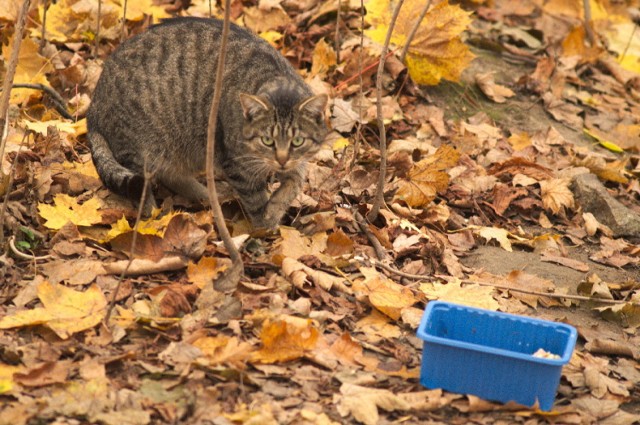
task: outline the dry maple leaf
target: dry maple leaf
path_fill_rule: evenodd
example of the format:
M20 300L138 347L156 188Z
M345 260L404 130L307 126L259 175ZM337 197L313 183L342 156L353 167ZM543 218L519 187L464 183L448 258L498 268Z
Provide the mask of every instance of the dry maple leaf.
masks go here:
M493 295L495 290L494 287L475 284L461 286L461 281L457 279L453 279L446 284L436 283L429 283L420 285L420 290L431 300L438 300L451 302L468 306L482 308L495 311L499 308L498 302L494 300Z
M54 284L44 281L37 288L38 296L44 307L27 310L19 311L14 314L3 317L0 321L0 329L6 329L26 326L43 325L51 329L62 339L67 339L73 334L91 328L100 322L106 313L105 309L107 302L102 292L97 286L93 285L83 292L76 291L59 284Z
M379 274L379 272L373 268L361 267L360 270L365 276L365 282L354 285L354 290L367 296L371 305L386 315L395 320L400 318L403 309L410 307L416 303L416 299L410 289L402 285L396 283Z
M69 222L79 226L89 226L102 222L102 215L98 210L102 205L102 201L96 197L92 198L80 205L75 198L61 193L54 196L54 205L39 203L38 208L41 217L47 221L44 224L47 228L56 230L60 229Z
M337 64L336 53L332 47L322 38L315 46L312 57L312 65L310 74L311 78L317 75L324 78L331 68Z
M225 264L218 265L217 259L214 257L209 257L204 256L196 263L190 261L187 267L187 276L189 281L197 285L201 289L212 282L222 272L227 269L227 265Z
M244 369L247 361L253 348L250 344L240 341L235 337L229 337L225 335L219 335L214 337L202 337L193 342L192 345L200 349L206 358L206 364L210 366L225 365L231 365L237 369Z
M277 321L266 320L263 325L260 336L263 346L261 349L253 353L252 357L252 361L260 363L272 363L290 361L301 357L315 348L319 338L319 332L316 328L312 326L311 320L307 320L305 326L296 326L290 322L281 320Z
M558 214L566 208L574 208L575 204L573 194L569 187L570 179L563 178L561 179L553 179L545 180L540 182L542 200L544 208L556 214Z
M444 170L453 166L458 162L460 155L455 149L447 145L442 145L434 154L423 160L415 164L408 173L406 178L399 179L397 183L398 189L395 195L395 199L402 200L412 207L425 207L434 199L437 194L447 188L449 181L449 175Z
M465 11L457 5L451 5L446 1L442 1L431 8L426 15L410 45L406 59L407 68L413 80L420 84L436 85L442 78L452 81L458 81L462 72L474 57L467 46L462 42L460 35L467 27L471 21L469 12ZM366 32L372 39L380 43L384 41L391 18L392 8L390 0L369 0L366 4L368 21L376 27ZM405 44L414 25L417 14L424 6L424 0L405 0L399 14L391 40L393 44L401 46Z

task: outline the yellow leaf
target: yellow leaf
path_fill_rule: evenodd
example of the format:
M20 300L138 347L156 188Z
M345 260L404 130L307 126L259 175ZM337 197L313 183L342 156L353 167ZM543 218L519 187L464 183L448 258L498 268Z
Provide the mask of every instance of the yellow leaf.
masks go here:
M466 285L462 288L460 280L456 279L445 284L435 283L429 283L420 285L420 290L431 300L436 300L446 301L469 306L487 309L495 311L499 308L499 304L493 297L494 287L475 284Z
M360 271L365 275L365 279L364 283L353 285L355 290L368 296L369 302L377 309L392 319L396 320L401 317L402 310L413 305L417 301L409 288L394 282L381 275L374 268L361 267Z
M227 267L226 265L218 266L216 258L212 257L202 257L197 264L191 261L189 263L187 267L187 276L189 281L197 285L201 289L210 284L216 278L218 274L222 273Z
M608 26L608 32L606 33L607 41L607 47L618 54L618 61L624 69L640 74L640 32L637 28L637 25L627 19L626 21Z
M569 186L570 180L565 178L566 179L551 179L540 181L542 199L544 208L556 214L560 213L565 208L574 208L574 198Z
M12 315L6 316L0 320L0 329L6 329L25 326L44 325L52 330L62 339L67 339L73 334L91 328L100 322L106 313L107 300L97 286L93 285L83 292L76 291L59 284L54 284L44 281L37 288L38 296L44 307L20 311Z
M57 194L54 198L54 205L39 203L38 208L41 217L47 221L43 224L48 228L56 230L61 229L66 223L70 222L79 226L89 226L102 222L102 214L97 210L102 206L102 202L99 198L95 197L87 201L83 205L78 204L76 199L65 194Z
M277 47L277 43L283 38L283 34L277 31L272 30L268 30L260 33L259 36L271 44L272 46Z
M49 41L65 42L74 41L90 41L94 39L98 21L98 0L60 0L48 6L46 18L46 36ZM122 14L120 6L109 1L103 1L101 6L100 33L100 38L113 40L121 36L121 18ZM42 23L44 9L41 5L39 9L40 20ZM40 36L40 28L33 30L34 35Z
M261 363L271 363L282 362L292 360L299 358L316 347L319 337L319 333L317 329L311 325L311 320L306 320L304 326L295 326L291 322L283 321L266 321L263 326L260 337L263 347L252 356L253 361Z
M312 59L311 77L318 75L323 78L331 68L337 64L335 50L322 38L316 45L313 52Z
M140 221L138 228L138 233L150 235L154 235L162 237L167 226L172 218L180 214L177 212L171 212L159 218L157 218L161 212L161 209L154 209L149 219ZM107 242L112 240L118 236L133 231L133 229L124 216L116 222L109 231L106 238L106 239L101 242Z
M13 374L24 370L24 367L18 366L13 366L2 363L0 363L0 395L9 393L13 390L14 386Z
M67 121L57 120L43 121L35 122L24 120L23 123L27 129L39 134L43 135L47 135L47 128L51 126L55 127L59 131L68 133L72 134L76 134L76 126L72 123Z
M158 23L162 19L171 17L171 15L165 11L165 7L154 4L153 0L127 0L126 19L129 21L140 21L144 19L145 15L152 17L152 23ZM124 1L116 1L114 3L120 6L120 17L124 12Z
M332 148L334 152L339 152L346 148L350 143L348 139L343 137L341 137L334 142Z
M442 145L434 154L414 165L405 178L398 180L398 190L395 196L396 199L405 201L410 207L425 207L435 198L436 194L446 189L449 182L449 175L442 170L451 167L456 164L459 159L460 155L455 149L447 145Z
M49 85L48 81L45 74L54 70L49 61L38 53L39 45L29 38L25 38L21 42L17 66L13 84L38 84ZM27 99L30 95L34 93L34 89L13 89L11 92L11 102L15 104L20 103ZM8 46L3 46L2 51L5 65L8 63L13 49L13 38L11 38Z
M511 243L508 237L510 233L504 229L492 227L478 227L473 229L477 234L488 241L495 239L500 245L503 249L509 252L512 252L512 248Z
M462 72L474 57L467 46L460 40L460 35L467 27L471 21L469 17L470 13L465 11L457 5L452 6L446 0L432 7L426 15L410 45L406 59L409 74L419 84L436 85L442 78L454 81L458 81ZM383 43L391 19L392 7L390 0L371 0L366 3L367 13L367 20L375 27L371 30L367 30L366 34L379 43ZM406 0L401 8L391 40L393 44L400 46L405 44L415 22L417 13L424 7L424 0Z

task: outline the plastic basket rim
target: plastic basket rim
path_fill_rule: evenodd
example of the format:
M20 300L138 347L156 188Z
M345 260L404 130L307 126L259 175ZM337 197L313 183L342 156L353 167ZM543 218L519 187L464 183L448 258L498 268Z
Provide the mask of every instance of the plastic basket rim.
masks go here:
M553 366L561 366L569 362L573 352L577 338L577 330L571 325L546 320L508 313L495 311L444 301L435 300L428 303L422 318L416 335L425 342L490 354L515 359ZM551 359L538 357L534 357L533 353L529 354L472 343L454 340L446 338L430 335L425 332L427 320L432 310L440 305L461 308L467 310L489 313L494 316L509 317L528 322L542 323L566 330L568 333L568 340L564 352L555 354L561 355L561 359Z

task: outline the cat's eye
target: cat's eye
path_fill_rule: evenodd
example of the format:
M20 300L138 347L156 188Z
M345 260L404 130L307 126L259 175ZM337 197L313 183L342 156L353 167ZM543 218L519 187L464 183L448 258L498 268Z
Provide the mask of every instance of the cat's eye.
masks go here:
M291 141L292 146L297 147L299 147L303 145L305 140L303 137L297 136L298 137L294 137Z
M264 145L269 146L269 147L274 145L274 139L270 137L266 136L262 136L261 139L261 140Z

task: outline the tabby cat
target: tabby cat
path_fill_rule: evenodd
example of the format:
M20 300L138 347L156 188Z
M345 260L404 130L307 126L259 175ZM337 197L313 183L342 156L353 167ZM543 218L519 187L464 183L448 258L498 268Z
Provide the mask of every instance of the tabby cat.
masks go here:
M114 192L137 199L141 196L145 169L153 175L153 179L186 198L203 201L207 200L207 189L194 177L205 169L207 124L213 94L222 27L220 19L178 18L166 21L122 43L105 63L88 112L88 135L94 164L105 186ZM314 95L285 58L267 43L247 30L231 24L216 134L216 165L236 192L245 212L255 227L273 228L278 224L293 200L301 190L307 161L319 150L327 131L324 113L328 99L326 95ZM270 195L267 185L274 175L281 185ZM145 209L156 205L152 195Z

